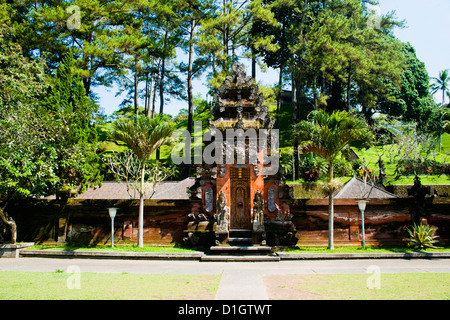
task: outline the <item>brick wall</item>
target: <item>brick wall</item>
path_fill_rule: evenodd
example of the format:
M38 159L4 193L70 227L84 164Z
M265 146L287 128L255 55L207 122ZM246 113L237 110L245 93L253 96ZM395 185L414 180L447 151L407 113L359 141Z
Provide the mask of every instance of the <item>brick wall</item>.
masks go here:
M119 207L115 222L115 243L137 243L138 201L126 200L70 200L65 203L54 200L23 200L10 204L7 209L18 225L18 241L51 243L63 241L87 244L102 244L110 242L111 221L107 212L108 207ZM401 244L405 234L404 227L411 223L410 209L412 204L411 199L370 200L365 213L366 244ZM148 244L158 244L181 243L187 223L187 214L191 212L192 202L185 200L145 200L144 242ZM294 200L290 206L299 246L306 245L326 245L328 238L328 199L319 200ZM335 245L358 245L361 240L361 218L355 201L351 199L335 199ZM438 228L437 232L442 244L450 242L450 198L434 198L427 206L429 223ZM5 240L10 237L5 234Z

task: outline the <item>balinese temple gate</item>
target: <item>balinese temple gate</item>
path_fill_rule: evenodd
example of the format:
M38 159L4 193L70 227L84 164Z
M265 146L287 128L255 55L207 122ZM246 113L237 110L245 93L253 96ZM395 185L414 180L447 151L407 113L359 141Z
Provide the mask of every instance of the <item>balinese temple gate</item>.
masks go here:
M234 246L249 246L290 245L296 243L295 230L289 208L289 187L285 184L281 170L278 170L278 131L273 129L275 121L268 116L268 107L263 104L263 96L253 78L245 75L245 67L241 64L235 64L232 75L227 77L215 95L211 112L214 117L209 124L211 134L215 137L212 142L215 152L215 163L205 164L197 168L197 175L195 183L188 191L193 207L189 217L184 239L189 245L220 246L228 244Z

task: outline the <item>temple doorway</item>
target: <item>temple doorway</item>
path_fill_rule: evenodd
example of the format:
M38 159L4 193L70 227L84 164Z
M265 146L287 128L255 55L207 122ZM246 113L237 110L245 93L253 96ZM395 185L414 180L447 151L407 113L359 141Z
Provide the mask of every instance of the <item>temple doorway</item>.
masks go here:
M241 168L230 168L231 184L231 216L230 214L231 229L251 229L251 225L250 188L250 168L246 167Z

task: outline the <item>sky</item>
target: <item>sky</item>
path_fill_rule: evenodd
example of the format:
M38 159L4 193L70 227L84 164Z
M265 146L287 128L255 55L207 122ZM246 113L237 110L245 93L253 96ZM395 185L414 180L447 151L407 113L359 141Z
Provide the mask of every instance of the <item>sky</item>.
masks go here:
M409 42L415 47L417 56L420 60L424 62L430 77L437 77L440 71L446 69L450 69L450 34L448 24L450 20L450 0L379 0L379 4L375 11L385 14L394 11L397 19L406 21L406 27L402 29L396 29L394 32L395 36L402 42ZM100 106L108 116L118 109L118 106L123 98L114 96L118 88L114 88L97 87L93 91L98 94ZM259 70L256 76L256 80L271 86L277 83L278 77L278 72L274 70L269 69L267 73L263 73ZM176 116L182 108L187 108L187 101L182 101L172 100L165 104L165 112ZM207 91L206 79L198 79L193 82L194 94L200 94L205 100ZM247 74L251 73L250 65L249 61L242 61L247 67ZM436 95L436 101L441 103L442 93Z

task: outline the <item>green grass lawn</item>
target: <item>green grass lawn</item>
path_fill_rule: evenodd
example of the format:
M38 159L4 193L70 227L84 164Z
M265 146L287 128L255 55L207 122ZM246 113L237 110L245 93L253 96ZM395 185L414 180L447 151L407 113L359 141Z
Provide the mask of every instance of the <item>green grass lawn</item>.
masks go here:
M264 276L264 283L271 284L268 290L269 299L289 299L332 300L336 299L343 300L446 300L450 299L450 274L446 273L413 273L391 274L387 273L375 274L350 274L306 275L276 275ZM375 277L378 277L379 282L375 282Z
M54 272L36 272L0 271L0 300L76 300L80 299L87 300L97 299L144 300L195 299L193 300L214 299L220 280L220 275L186 275L164 274L130 274L126 273L118 274L94 273L68 273L58 270ZM79 282L79 290L75 285Z
M414 175L406 176L402 176L398 178L395 177L395 173L397 162L396 154L398 150L397 145L386 145L384 146L378 146L363 150L355 150L360 158L365 160L366 164L376 172L379 170L378 163L379 156L381 156L385 165L387 178L384 185L391 185L414 184ZM436 161L443 163L448 162L450 157L450 135L445 133L442 137L442 145L441 152L436 152ZM421 179L422 184L450 184L450 177L446 175L419 175ZM433 159L433 156L429 156L429 159Z
M196 252L195 250L176 246L144 246L143 248L139 248L135 245L117 245L113 247L107 245L97 246L89 246L59 245L38 244L28 248L25 250L56 250L79 251L103 251L126 252L150 252L173 253L185 253ZM450 252L450 247L438 247L434 249L430 248L425 250L418 250L411 248L400 246L390 246L376 247L367 246L363 248L359 246L344 246L342 247L337 247L333 250L328 250L327 247L305 247L276 250L279 251L289 253L376 253L399 252Z
M391 246L376 247L366 246L366 248L350 246L346 246L344 247L337 247L336 246L334 250L330 250L326 247L304 247L288 249L280 250L281 252L298 254L299 253L379 253L402 252L450 252L450 247L443 247L431 248L424 250L419 250L411 248L399 246Z

